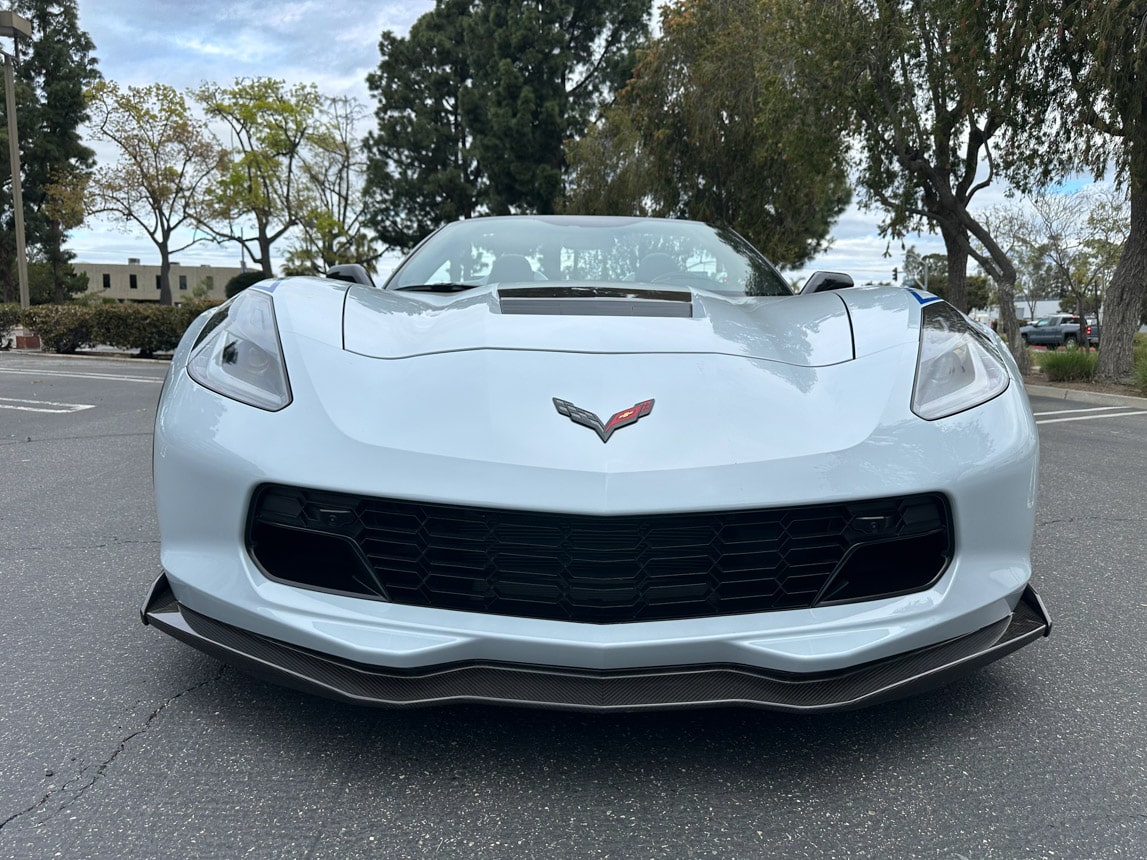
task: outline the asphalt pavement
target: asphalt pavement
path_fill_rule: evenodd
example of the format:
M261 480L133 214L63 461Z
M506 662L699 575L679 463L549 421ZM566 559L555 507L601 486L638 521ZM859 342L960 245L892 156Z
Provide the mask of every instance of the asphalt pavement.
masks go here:
M810 718L734 709L651 715L582 715L475 706L392 712L336 704L253 680L139 623L138 607L158 568L158 543L150 484L151 425L165 364L0 354L0 858L84 857L561 858L1147 858L1147 598L1142 561L1147 555L1147 409L1032 397L1042 442L1040 505L1034 551L1036 583L1056 623L1052 636L934 693L855 712Z

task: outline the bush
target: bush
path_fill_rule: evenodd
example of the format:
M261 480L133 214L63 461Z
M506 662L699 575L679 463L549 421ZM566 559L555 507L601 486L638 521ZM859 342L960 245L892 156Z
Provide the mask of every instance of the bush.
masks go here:
M1081 349L1069 349L1061 351L1048 352L1041 356L1040 363L1043 370L1049 381L1060 381L1091 380L1094 376L1097 358L1097 354Z
M260 271L243 272L231 278L225 286L225 294L227 298L231 298L252 285L265 279L267 277Z
M92 316L94 308L77 305L41 305L28 308L21 315L23 325L33 331L39 336L44 347L49 348L58 353L74 353L78 348L90 345L95 342L92 330Z
M187 326L182 309L168 306L131 304L100 305L91 310L94 341L123 349L136 349L140 357L150 358L157 352L174 350Z
M95 344L104 344L125 350L137 350L139 357L152 357L155 353L173 351L191 322L203 311L221 304L218 300L201 300L186 303L179 307L150 304L91 304L43 305L33 307L22 314L23 324L39 334L45 347L63 353L73 353L79 348ZM3 325L3 309L10 306L0 305L0 331Z
M19 305L15 304L0 304L0 346L2 346L5 339L14 328L20 323L21 317L21 309Z
M1147 334L1141 333L1135 335L1133 372L1136 384L1143 394L1147 396Z

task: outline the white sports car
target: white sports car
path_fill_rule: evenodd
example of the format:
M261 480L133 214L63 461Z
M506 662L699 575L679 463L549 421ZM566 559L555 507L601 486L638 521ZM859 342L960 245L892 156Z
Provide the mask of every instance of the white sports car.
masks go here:
M854 707L924 689L1047 635L1051 622L1029 582L1038 456L1037 434L1017 369L998 338L932 295L907 289L851 287L848 277L821 272L798 295L760 254L733 232L680 220L520 216L454 222L422 242L379 290L354 266L326 278L265 280L194 322L175 354L157 412L154 469L163 571L143 603L143 621L253 674L345 701L391 706L477 701L592 710L742 705L801 712Z

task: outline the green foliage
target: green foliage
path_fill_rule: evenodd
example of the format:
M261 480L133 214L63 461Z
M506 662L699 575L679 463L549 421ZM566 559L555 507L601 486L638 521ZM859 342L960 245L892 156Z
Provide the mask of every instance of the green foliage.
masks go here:
M150 304L90 304L42 305L33 307L19 314L24 326L38 334L44 346L60 353L73 353L78 349L101 343L125 350L137 350L139 357L151 357L156 353L174 350L186 329L199 314L220 304L218 300L190 301L179 307ZM3 329L6 305L0 305L0 333Z
M656 216L666 214L666 209L655 197L657 190L653 166L633 124L630 112L617 105L605 109L597 122L584 136L567 142L566 157L569 169L566 193L561 209L571 214Z
M221 168L206 196L207 210L199 224L220 239L239 242L247 255L268 277L272 275L271 246L296 226L307 205L306 186L302 180L303 150L323 101L314 84L287 85L283 80L257 77L237 79L229 88L205 83L194 95L209 117L226 125L232 143Z
M9 303L0 304L0 346L4 345L5 339L9 334L21 321L21 309L19 304Z
M96 343L93 333L92 317L96 308L75 304L66 305L41 305L28 308L22 312L22 324L40 337L43 346L56 352L68 354L73 353L78 349Z
M592 115L629 74L636 45L646 37L650 0L565 0L525 4L511 0L437 0L434 9L417 20L405 39L385 31L380 40L381 62L367 82L377 101L377 130L368 136L366 193L369 220L384 246L406 250L442 223L487 212L553 212L560 201L565 170L565 142L582 137Z
M249 271L243 272L231 278L225 286L225 294L228 299L233 297L252 285L266 279L262 271Z
M1040 356L1040 365L1049 381L1090 381L1094 377L1097 358L1097 354L1081 349L1068 348L1063 350L1049 351Z
M176 247L171 244L178 229L195 224L201 215L203 189L220 168L222 154L204 122L192 113L183 95L170 86L158 84L121 90L114 82L99 82L88 93L92 116L93 138L112 144L120 157L116 164L99 168L93 177L88 209L91 214L111 214L142 230L158 249L161 261L160 304L171 305L170 256L207 238L200 235Z
M92 40L79 26L76 0L16 0L10 8L31 20L33 34L30 43L22 43L16 65L17 116L21 141L25 232L29 256L46 262L55 280L49 290L53 301L64 301L68 296L67 265L74 255L64 247L68 232L82 221L82 194L94 152L81 141L79 130L87 119L83 94L85 87L99 78ZM0 301L19 299L8 157L0 158L0 270ZM0 153L8 151L5 100L0 98Z
M562 192L565 141L583 135L594 111L630 73L635 49L647 37L650 0L549 0L545 3L523 3L518 0L478 0L464 30L472 79L461 100L464 118L474 133L474 153L487 181L487 201L490 211L499 214L514 211L553 213Z
M858 176L865 203L885 211L882 231L897 238L926 225L942 234L948 259L949 300L965 311L969 305L966 294L967 262L970 256L993 278L1001 292L1001 313L1006 328L1014 332L1013 288L1016 274L1007 252L971 209L974 197L999 176L999 139L1015 128L1020 91L1015 83L1034 49L1011 0L850 0L828 3L808 3L804 0L772 0L788 11L807 59L799 67L802 80L817 81L849 108L860 153ZM1012 347L1020 363L1028 360L1013 333Z
M365 206L362 191L365 172L362 143L356 128L366 110L354 98L324 98L315 128L308 134L303 153L302 176L306 184L306 203L301 207L298 229L294 236L283 270L285 274L322 274L335 265L346 263L360 263L373 272L378 254L372 237L363 227Z
M781 266L800 265L825 248L829 227L849 201L843 119L828 92L793 73L800 50L794 49L786 18L775 3L746 0L712 3L701 0L679 0L662 11L662 35L643 52L633 77L619 98L638 136L640 158L648 159L653 191L649 196L639 185L629 211L637 211L651 195L657 210L735 228ZM623 159L616 169L620 172L631 158L623 135L612 152Z
M58 263L54 272L52 263L40 261L28 263L30 305L60 303L60 296L67 300L85 293L88 287L88 274L75 271L70 263Z
M189 322L188 315L183 309L160 305L128 304L113 304L94 307L91 313L92 341L126 350L137 350L140 357L151 358L155 353L174 350Z
M463 30L472 0L438 0L434 9L416 20L405 39L384 31L379 44L381 60L377 70L368 75L367 83L378 104L376 111L377 129L366 137L367 167L365 194L368 206L368 218L384 246L407 251L441 224L474 215L478 209L482 175L472 152L472 132L462 118L461 97L471 77Z
M1142 0L1022 0L1022 16L1029 39L1043 48L1042 60L1029 70L1035 84L1026 115L1022 117L1039 136L1041 146L1021 150L1029 173L1042 180L1054 180L1070 169L1088 169L1100 177L1113 165L1130 193L1129 236L1108 284L1104 301L1104 348L1100 355L1097 376L1105 380L1120 380L1133 370L1133 338L1147 294L1147 54L1144 50L1144 27L1147 20L1147 3Z
M1143 394L1147 396L1147 333L1136 333L1134 341L1133 363L1135 383Z

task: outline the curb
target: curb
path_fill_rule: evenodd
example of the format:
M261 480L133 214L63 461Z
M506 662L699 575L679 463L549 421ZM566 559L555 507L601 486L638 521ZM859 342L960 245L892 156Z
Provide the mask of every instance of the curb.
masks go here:
M133 364L159 364L166 365L170 364L170 355L166 358L142 358L128 354L115 352L108 353L88 352L80 352L68 354L62 354L37 350L13 350L4 351L8 355L38 358L63 359L81 359L132 363Z
M1147 408L1147 397L1094 392L1075 389L1040 385L1025 384L1025 388L1029 396L1035 396L1101 405L1133 407L1141 409Z

